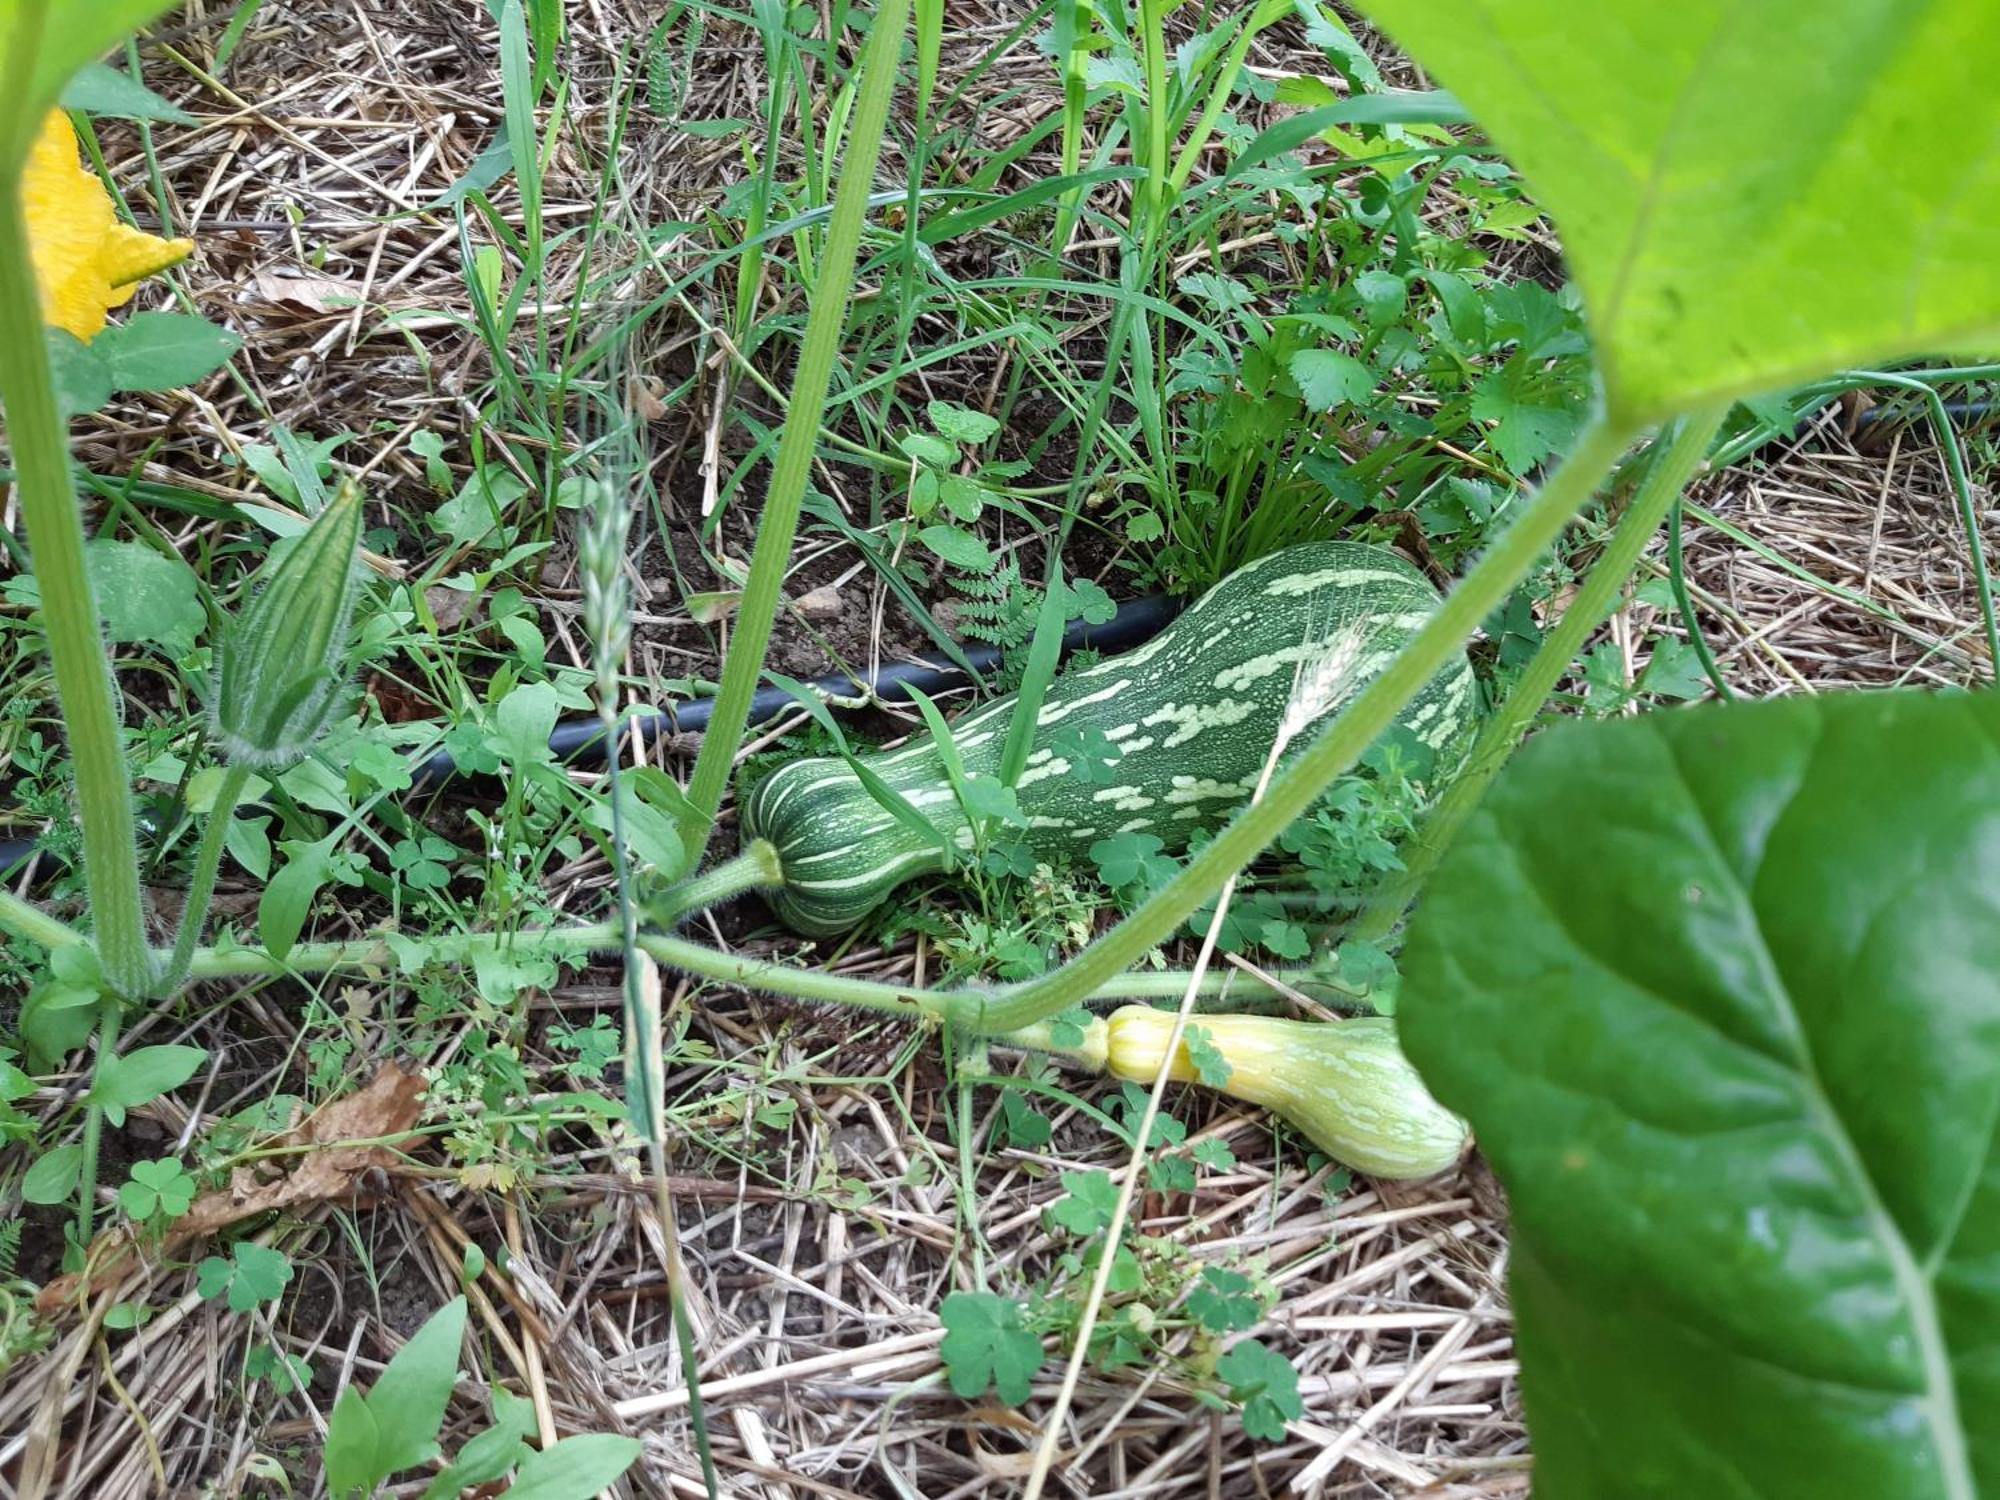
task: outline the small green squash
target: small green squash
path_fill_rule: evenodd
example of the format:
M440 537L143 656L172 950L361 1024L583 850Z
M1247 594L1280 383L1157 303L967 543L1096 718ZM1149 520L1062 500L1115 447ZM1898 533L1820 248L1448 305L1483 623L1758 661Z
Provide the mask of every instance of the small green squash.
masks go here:
M1197 831L1220 827L1245 804L1292 701L1302 665L1317 678L1313 720L1335 713L1377 675L1441 602L1435 589L1412 565L1384 547L1331 541L1303 544L1265 556L1216 584L1156 638L1127 653L1053 679L1038 715L1036 745L1015 787L1028 843L1040 856L1082 857L1093 843L1121 832L1148 832L1176 851ZM766 837L776 847L786 882L771 898L782 920L801 933L820 937L846 931L907 880L944 869L941 851L888 812L839 758L808 758L786 764L760 782L742 807L742 838ZM920 736L901 748L864 757L867 765L961 848L971 849L973 834L930 737ZM1470 665L1460 653L1407 705L1397 722L1440 753L1457 747L1477 710ZM1015 700L1009 695L959 718L950 734L968 775L996 776ZM1069 730L1097 730L1121 752L1107 785L1083 780L1049 741Z

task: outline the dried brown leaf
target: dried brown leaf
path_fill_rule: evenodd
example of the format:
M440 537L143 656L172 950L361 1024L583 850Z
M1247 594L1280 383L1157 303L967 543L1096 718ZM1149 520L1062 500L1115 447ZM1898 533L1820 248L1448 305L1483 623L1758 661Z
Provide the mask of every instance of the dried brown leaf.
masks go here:
M392 1063L385 1065L368 1085L321 1108L277 1140L256 1161L234 1170L227 1186L202 1194L166 1232L158 1251L169 1255L238 1221L275 1210L351 1198L366 1173L391 1170L399 1159L395 1144L408 1135L420 1117L424 1080ZM46 1315L80 1305L91 1294L122 1279L138 1263L140 1250L127 1226L102 1231L92 1242L85 1271L58 1278L42 1289L36 1304Z
M300 274L289 275L267 268L253 274L249 281L257 294L269 301L318 315L350 311L360 299L360 289L346 282L321 276Z

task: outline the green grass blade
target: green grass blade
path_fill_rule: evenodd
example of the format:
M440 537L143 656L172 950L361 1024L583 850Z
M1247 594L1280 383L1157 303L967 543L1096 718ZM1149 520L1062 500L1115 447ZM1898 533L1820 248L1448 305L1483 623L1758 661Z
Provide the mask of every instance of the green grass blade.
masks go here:
M886 122L910 0L885 0L871 29L861 67L859 101L829 225L784 428L760 520L744 597L710 726L690 779L689 798L700 824L685 831L690 848L703 847L727 784L730 768L741 741L771 632L852 291L852 274L873 175Z

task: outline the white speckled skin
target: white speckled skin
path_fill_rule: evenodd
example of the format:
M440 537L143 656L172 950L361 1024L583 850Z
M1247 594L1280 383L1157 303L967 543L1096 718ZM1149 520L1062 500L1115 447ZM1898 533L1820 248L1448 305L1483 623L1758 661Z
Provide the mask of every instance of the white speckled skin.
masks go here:
M1037 728L1096 728L1122 749L1111 785L1092 785L1075 776L1042 734L1016 789L1031 846L1045 854L1082 853L1095 840L1123 831L1147 831L1177 850L1198 830L1220 826L1242 806L1292 702L1298 672L1336 651L1344 668L1331 688L1322 680L1309 719L1331 716L1373 679L1436 607L1439 595L1415 568L1387 549L1355 543L1317 541L1268 555L1218 583L1150 643L1087 669L1058 675L1045 696ZM942 869L938 851L883 809L837 757L789 763L760 782L742 808L743 838L766 837L777 847L787 882L773 902L787 924L810 936L848 930L905 880ZM899 749L867 756L867 764L961 847L970 848L972 832L927 735ZM1475 715L1476 693L1470 667L1461 653L1407 706L1397 721L1442 753L1456 748ZM953 725L953 738L969 774L996 775L1014 700L1011 695L976 709Z

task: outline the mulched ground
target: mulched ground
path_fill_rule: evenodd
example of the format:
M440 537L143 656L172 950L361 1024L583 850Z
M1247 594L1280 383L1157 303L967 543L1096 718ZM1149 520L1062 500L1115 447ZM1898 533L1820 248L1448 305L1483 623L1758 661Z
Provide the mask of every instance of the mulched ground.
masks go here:
M1063 1168L1122 1168L1124 1152L1088 1121L1061 1116L1048 1149L984 1151L975 1169L976 1224L963 1218L947 1114L956 1097L927 1058L875 1084L907 1039L883 1025L669 981L672 1003L717 1057L668 1082L684 1119L741 1141L742 1163L691 1154L675 1184L713 1438L729 1494L953 1496L1007 1492L1023 1473L1055 1367L1023 1415L953 1397L940 1378L938 1304L954 1288L1016 1289L1052 1275L1070 1241L1043 1226ZM454 1431L480 1426L487 1378L532 1398L546 1431L623 1430L646 1439L632 1494L700 1493L685 1401L662 1298L664 1248L649 1191L622 1143L573 1139L509 1193L469 1185L442 1167L371 1175L357 1209L317 1209L262 1230L299 1268L278 1315L235 1316L198 1297L187 1260L152 1267L135 1293L158 1311L142 1331L105 1338L75 1326L0 1384L0 1496L269 1493L280 1469L307 1493L335 1389L372 1378L402 1336L459 1289L466 1242L486 1251ZM247 336L242 368L258 401L219 379L188 399L133 399L86 426L79 451L101 473L140 472L221 497L255 489L236 459L279 423L311 433L356 432L389 521L435 500L400 436L419 424L446 435L446 459L462 466L484 351L454 320L469 316L457 229L432 203L473 163L500 123L496 47L480 8L417 0L326 8L278 0L259 9L221 89L153 53L148 77L203 121L156 131L173 224L203 246L183 283L199 308ZM1260 1336L1297 1362L1307 1414L1276 1444L1252 1444L1159 1361L1083 1381L1065 1431L1057 1484L1074 1495L1499 1496L1526 1493L1529 1470L1506 1297L1504 1205L1480 1164L1416 1188L1330 1183L1278 1148L1257 1114L1187 1097L1175 1101L1200 1134L1226 1138L1240 1163L1187 1197L1142 1198L1138 1227L1165 1261L1259 1269L1279 1295ZM1691 521L1686 557L1707 632L1737 690L1749 696L1885 682L1965 682L1988 673L1959 520L1927 431L1885 427L1862 452L1835 416L1698 489L1698 503L1757 544ZM715 636L680 609L682 591L726 587L715 553L748 554L742 521L706 548L693 535L716 406L741 391L691 320L657 333L658 368L711 376L649 431L666 532L643 536L639 674L714 676ZM282 1082L297 1028L297 995L212 987L181 1017L152 1017L145 1040L193 1039L229 1061L181 1106L145 1111L137 1150L158 1155ZM922 640L845 553L827 550L798 579L842 589L841 611L819 624L843 660L895 657ZM595 0L572 7L572 110L585 131L602 128L614 63L657 18ZM1059 104L1046 61L1024 40L983 76L961 107L998 150ZM734 144L686 138L654 146L647 189L659 214L692 221L742 168ZM762 52L748 32L711 20L686 96L713 118L754 114ZM243 1385L245 1350L274 1342L315 1365L309 1398ZM615 976L595 972L535 1002L538 1022L616 1012ZM1007 9L954 6L948 72L1015 23ZM592 189L588 164L559 152L546 194L555 223L574 223ZM1651 634L1680 628L1650 605L1632 604L1606 630L1636 673ZM922 950L845 952L843 971L919 982L936 966ZM775 1131L703 1116L720 1076L782 1118ZM791 619L774 659L799 676L835 659ZM1252 62L1277 74L1313 65L1275 29ZM134 138L106 131L120 178L146 203ZM167 33L183 58L206 60L219 18ZM552 612L574 604L562 550L542 577ZM359 1006L357 1071L388 1033ZM605 872L568 871L570 899L585 911ZM388 567L417 567L427 543L412 536ZM730 941L755 924L734 913L707 935ZM2000 517L1980 490L1989 546L2000 546ZM210 523L166 518L186 546Z

